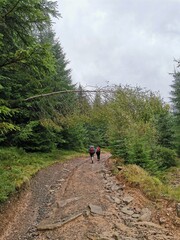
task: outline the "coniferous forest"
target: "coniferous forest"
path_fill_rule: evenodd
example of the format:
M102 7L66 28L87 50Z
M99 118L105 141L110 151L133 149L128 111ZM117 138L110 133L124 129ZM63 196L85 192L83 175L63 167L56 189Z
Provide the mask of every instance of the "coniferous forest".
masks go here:
M177 60L177 68L172 76L171 97L171 103L165 103L161 97L156 93L136 87L118 85L109 87L104 91L100 88L94 93L89 92L80 85L72 84L71 71L68 67L68 60L59 40L57 40L53 29L52 18L60 17L56 2L45 0L1 0L0 5L0 129L0 174L8 179L12 174L7 175L7 169L12 170L11 162L18 161L17 151L23 152L27 154L48 153L58 150L72 150L80 152L87 151L87 147L91 144L98 145L109 150L114 156L123 159L125 164L135 164L145 169L152 174L162 172L171 167L177 166L180 153L180 79L179 64ZM53 92L61 92L56 94Z

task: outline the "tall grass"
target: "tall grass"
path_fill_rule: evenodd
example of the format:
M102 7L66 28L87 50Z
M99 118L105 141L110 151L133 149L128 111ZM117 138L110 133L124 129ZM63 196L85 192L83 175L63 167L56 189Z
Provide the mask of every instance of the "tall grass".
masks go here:
M0 202L3 202L7 200L10 194L14 192L21 187L22 184L29 181L32 176L39 170L52 164L56 162L64 161L74 156L80 155L78 153L71 151L59 151L57 150L53 152L49 153L26 153L24 150L15 148L0 148Z
M158 177L159 176L154 176L150 175L147 171L142 168L138 166L133 164L128 164L130 165L125 165L124 164L123 169L119 174L127 181L133 186L135 186L142 190L146 196L147 196L151 199L155 199L163 197L164 198L179 201L180 199L180 184L176 184L176 185L172 184L170 180L170 176L167 172L167 170ZM176 168L176 171L180 172L180 168ZM169 172L171 171L170 169ZM168 175L168 180L167 178Z

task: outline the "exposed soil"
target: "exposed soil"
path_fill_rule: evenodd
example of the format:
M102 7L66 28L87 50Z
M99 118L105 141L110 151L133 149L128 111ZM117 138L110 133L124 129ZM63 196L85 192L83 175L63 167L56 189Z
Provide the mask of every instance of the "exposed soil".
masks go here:
M0 240L44 240L48 239L55 240L84 240L88 239L95 240L172 240L176 240L180 239L180 221L176 214L175 207L175 203L162 200L155 204L155 203L149 200L137 189L129 187L121 178L117 179L110 171L108 163L109 154L102 154L100 162L94 159L94 164L91 163L89 158L77 158L64 163L59 163L40 171L32 180L27 188L21 192L17 198L12 200L0 209Z

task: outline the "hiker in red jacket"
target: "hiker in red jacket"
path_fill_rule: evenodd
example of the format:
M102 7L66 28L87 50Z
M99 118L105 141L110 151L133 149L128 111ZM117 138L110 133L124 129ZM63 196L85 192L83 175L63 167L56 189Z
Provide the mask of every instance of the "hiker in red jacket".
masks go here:
M97 158L98 162L100 159L100 155L101 151L100 146L97 146L96 151Z
M92 164L93 162L93 158L95 153L95 149L94 146L90 146L89 149L89 153L91 158Z

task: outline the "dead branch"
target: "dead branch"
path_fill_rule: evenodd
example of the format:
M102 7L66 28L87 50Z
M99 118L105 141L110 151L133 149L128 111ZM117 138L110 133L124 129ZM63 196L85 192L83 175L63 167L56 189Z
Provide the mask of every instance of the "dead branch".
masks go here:
M43 97L47 97L49 96L61 94L72 93L84 92L89 93L98 93L96 92L101 93L101 92L104 93L112 93L116 91L109 89L111 90L82 90L84 91L80 90L66 90L53 92L49 93L36 95L25 99L24 101L31 101L31 100Z

